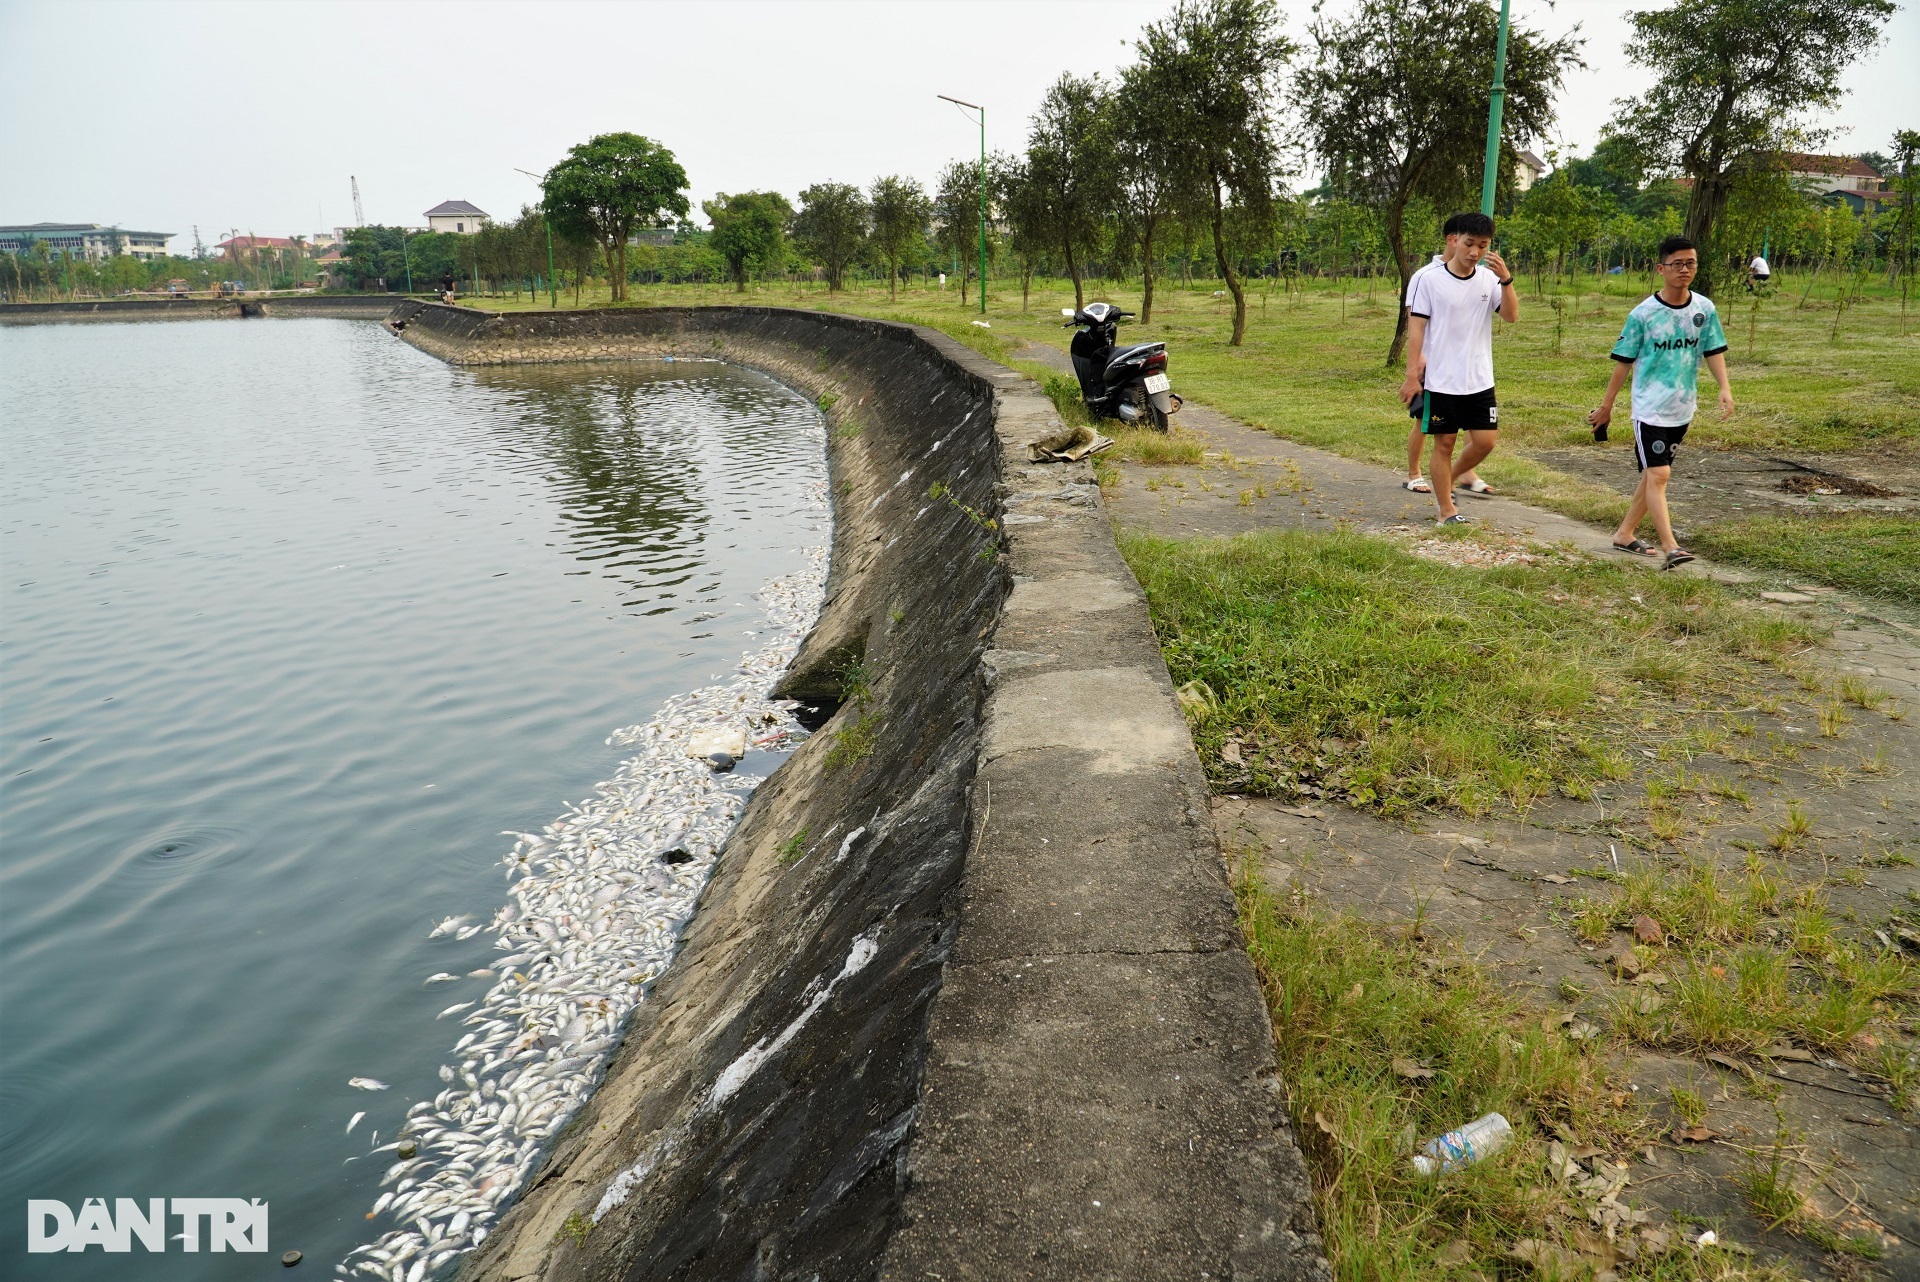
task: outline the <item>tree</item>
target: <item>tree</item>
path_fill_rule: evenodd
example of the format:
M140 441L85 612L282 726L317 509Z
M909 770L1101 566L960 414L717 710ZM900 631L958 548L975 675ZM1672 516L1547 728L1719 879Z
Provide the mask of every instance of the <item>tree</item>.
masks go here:
M1053 84L1030 123L1027 169L1033 195L1043 203L1046 236L1059 251L1074 286L1076 309L1084 304L1083 277L1088 248L1096 242L1117 195L1107 88L1099 74L1083 79L1067 73Z
M924 234L930 214L929 202L918 180L895 175L875 179L870 188L871 238L873 246L888 263L890 298L896 297L899 261L908 254L916 239Z
M1045 255L1049 211L1046 196L1037 183L1024 159L996 152L991 160L989 181L993 199L1008 227L1008 248L1019 260L1022 288L1022 312L1028 311L1031 282L1035 270Z
M1637 196L1645 179L1645 163L1630 141L1616 136L1605 136L1596 145L1590 157L1569 159L1563 169L1574 186L1597 189L1606 193L1617 202L1627 202Z
M1397 365L1403 353L1408 325L1404 298L1418 256L1408 249L1406 219L1409 202L1422 196L1438 208L1466 208L1480 186L1498 18L1486 0L1362 0L1345 21L1320 16L1310 28L1316 47L1315 61L1296 80L1311 148L1327 165L1330 185L1350 198L1377 206L1400 281L1402 304L1386 362ZM1511 174L1516 157L1510 140L1544 135L1553 120L1552 100L1567 69L1581 65L1576 34L1548 42L1537 32L1516 26L1510 30L1501 152L1502 176Z
M1912 277L1915 269L1917 232L1916 221L1916 194L1920 192L1920 130L1899 130L1892 139L1894 158L1888 165L1893 188L1900 196L1894 228L1888 242L1888 255L1891 269L1898 273L1901 287L1902 331L1904 335Z
M846 266L858 253L868 234L870 210L866 199L857 186L840 183L823 183L808 187L801 194L802 207L794 223L794 236L808 252L820 260L826 270L830 294L842 288Z
M543 209L552 218L556 232L571 241L589 240L597 244L605 256L613 301L625 301L627 246L635 229L656 224L668 215L685 216L689 211L686 174L671 152L648 139L632 133L620 132L597 136L570 149L568 156L552 168L543 181Z
M1750 176L1763 172L1777 153L1815 146L1832 131L1808 127L1815 113L1835 107L1841 98L1840 76L1845 68L1879 42L1880 27L1896 8L1892 0L1689 0L1670 9L1629 14L1635 32L1626 49L1631 58L1656 73L1656 83L1643 95L1618 101L1610 132L1630 142L1653 168L1684 174L1693 181L1683 231L1700 249L1700 269L1692 287L1711 296L1723 256L1716 245L1720 223L1734 189Z
M1149 323L1152 317L1156 237L1183 194L1179 185L1185 169L1179 162L1180 139L1168 128L1167 119L1154 98L1144 65L1137 63L1121 72L1120 113L1114 129L1113 152L1120 215L1131 227L1141 259L1143 299L1140 314L1141 324Z
M736 292L745 292L748 271L759 273L777 270L784 259L787 229L795 214L785 197L776 192L749 192L731 195L719 192L714 200L704 202L702 208L713 226L709 243L723 257L736 284Z
M968 286L979 249L981 196L980 191L980 162L976 160L952 161L941 171L933 207L940 253L956 264L960 281L960 301L963 308L967 305Z
M1278 15L1272 0L1181 0L1174 12L1161 22L1149 25L1136 45L1141 66L1136 83L1163 116L1165 133L1180 142L1174 151L1176 189L1195 192L1208 215L1217 266L1235 302L1231 345L1243 344L1246 325L1245 291L1228 250L1227 210L1230 203L1241 209L1240 223L1251 230L1270 220L1271 199L1281 173L1273 112L1282 71L1297 46L1277 33Z

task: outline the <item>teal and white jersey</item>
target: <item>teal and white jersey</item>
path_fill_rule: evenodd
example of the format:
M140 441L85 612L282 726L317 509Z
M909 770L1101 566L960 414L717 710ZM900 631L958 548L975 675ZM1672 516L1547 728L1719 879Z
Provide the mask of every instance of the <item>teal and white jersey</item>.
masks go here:
M1611 353L1614 359L1634 365L1631 401L1633 421L1659 426L1678 427L1691 423L1696 411L1699 366L1702 358L1726 351L1728 344L1712 301L1694 292L1679 306L1668 304L1656 292L1632 310Z

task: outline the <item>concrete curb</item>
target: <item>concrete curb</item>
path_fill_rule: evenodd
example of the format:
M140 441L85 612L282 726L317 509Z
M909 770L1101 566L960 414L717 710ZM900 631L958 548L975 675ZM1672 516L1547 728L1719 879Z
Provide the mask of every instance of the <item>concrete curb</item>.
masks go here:
M994 381L1003 482L998 488L1015 584L985 657L991 690L972 806L976 838L963 875L959 933L934 1010L920 1118L911 1141L912 1183L879 1270L883 1279L1330 1278L1312 1208L1310 1180L1289 1128L1265 1001L1245 951L1211 820L1207 788L1134 576L1118 552L1090 464L1031 465L1025 446L1060 426L1051 403L1031 381L938 334L928 337L949 359Z

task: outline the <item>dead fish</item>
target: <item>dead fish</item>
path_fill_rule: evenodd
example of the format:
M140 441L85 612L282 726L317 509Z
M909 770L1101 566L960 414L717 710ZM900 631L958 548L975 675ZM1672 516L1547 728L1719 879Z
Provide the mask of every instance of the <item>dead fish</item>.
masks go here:
M354 1114L347 1125L344 1133L350 1134L357 1125L367 1114L363 1111Z
M471 917L467 915L450 916L437 923L429 935L429 939L437 938L454 933L471 921Z
M352 1088L369 1091L383 1091L389 1089L389 1084L367 1077L356 1077L349 1079L347 1084Z
M442 983L456 981L460 976L447 972L439 972L425 979L423 986L430 986Z
M464 1011L476 1004L474 1001L468 1001L450 1006L438 1014L435 1019L445 1018L448 1015Z

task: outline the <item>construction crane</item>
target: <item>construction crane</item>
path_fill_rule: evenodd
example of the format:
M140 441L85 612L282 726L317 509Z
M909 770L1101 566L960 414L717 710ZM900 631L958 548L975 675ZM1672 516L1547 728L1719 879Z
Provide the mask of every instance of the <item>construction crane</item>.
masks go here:
M364 227L364 217L362 209L361 199L357 183L357 177L349 175L352 188L352 197L355 222L355 227Z

